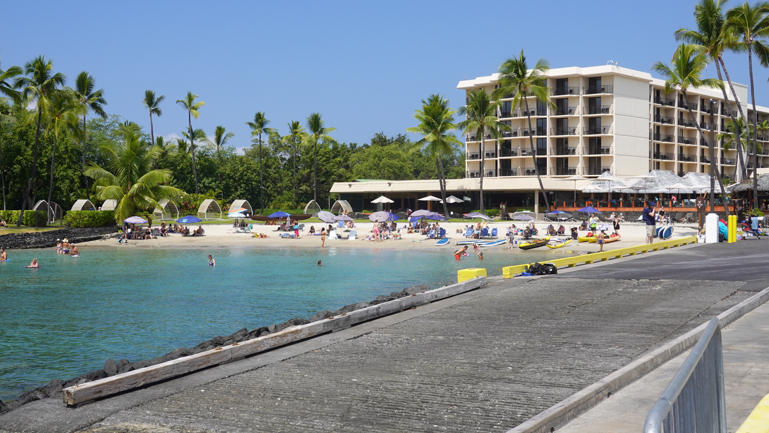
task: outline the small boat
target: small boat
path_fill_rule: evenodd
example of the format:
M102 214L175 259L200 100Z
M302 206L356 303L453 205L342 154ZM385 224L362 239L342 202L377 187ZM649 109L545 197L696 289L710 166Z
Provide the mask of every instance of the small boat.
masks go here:
M491 247L498 246L506 244L507 240L505 239L499 239L501 240L497 240L480 244L477 245L480 247Z
M435 245L437 246L448 245L450 240L448 238L444 238L439 240L438 240Z
M619 241L621 240L621 236L619 235L613 235L609 237L604 239L604 244Z
M530 241L518 242L518 248L526 250L541 247L547 245L550 239L550 236L539 239L534 239Z
M585 242L595 242L595 237L593 236L582 236L578 238L578 240L580 243Z
M548 248L553 249L561 248L570 243L573 239L569 238L565 240L559 239L554 239L548 242L546 245Z

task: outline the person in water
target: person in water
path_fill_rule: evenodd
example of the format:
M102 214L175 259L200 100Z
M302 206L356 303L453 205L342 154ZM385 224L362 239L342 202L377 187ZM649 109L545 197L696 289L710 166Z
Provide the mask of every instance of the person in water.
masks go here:
M216 266L215 261L212 256L213 255L208 255L208 265L211 266Z
M71 244L72 249L71 250L71 254L70 252L71 257L79 257L80 255L80 254L79 250L75 244Z
M33 258L33 259L31 263L27 268L39 268L39 266L37 258Z
M0 248L0 262L3 262L8 260L8 257L6 251L5 252L4 248Z
M317 265L318 266L322 266L322 264L321 260L318 260Z
M484 260L483 252L478 252L477 254L479 258L479 260Z
M459 261L460 260L462 255L467 255L467 252L468 246L466 245L465 244L462 248L454 252L455 259Z

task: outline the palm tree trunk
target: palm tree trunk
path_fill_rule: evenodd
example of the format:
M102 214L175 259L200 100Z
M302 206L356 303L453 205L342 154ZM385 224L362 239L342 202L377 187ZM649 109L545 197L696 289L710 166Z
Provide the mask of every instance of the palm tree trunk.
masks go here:
M546 213L550 211L549 202L542 182L540 173L538 167L535 148L533 142L533 133L527 97L524 94L523 98L525 103L525 108L527 113L529 130L530 147L534 164L535 170L540 187L546 206Z
M296 141L296 137L294 137L293 150L293 183L293 201L295 206L296 204L297 199L296 196L296 148L297 150Z
M0 128L0 185L2 189L3 210L7 210L6 207L6 192L4 174L4 164L2 150L2 131Z
M260 215L263 215L264 210L263 189L263 156L262 149L261 132L259 135L259 157L260 179Z
M729 111L729 116L735 129L735 133L737 137L741 137L741 132L735 117L731 108L731 103L724 87L721 87L722 92L725 100L727 104L727 108ZM745 164L742 152L742 146L738 144L737 148L739 169L741 174L740 179L736 180L740 180L746 176L746 164ZM718 59L716 59L716 65L717 73L719 80L723 82L720 65ZM712 160L713 155L711 155Z
M195 184L195 192L196 196L199 195L198 180L196 166L195 147L194 142L193 131L191 123L191 111L188 111L189 133L190 139L190 143L192 155L193 168Z
M758 209L757 180L757 174L758 170L757 163L757 115L755 99L755 94L752 63L752 46L748 44L749 66L751 96L753 108L753 163L753 207ZM750 132L750 128L748 128L748 133Z
M33 149L32 171L30 179L25 190L22 203L21 209L17 223L17 229L22 224L24 212L31 193L34 180L36 176L36 163L37 159L40 130L42 111L42 107L38 105L38 116L36 124L36 128L35 143Z
M82 169L83 175L85 182L86 195L89 200L90 198L90 192L89 185L88 176L85 175L86 163L86 149L87 145L86 122L86 116L84 113L83 122L83 139L82 162Z
M484 152L485 148L485 144L484 135L485 133L483 124L478 131L481 136L481 143L480 154L481 158L480 165L480 179L479 184L480 206L480 213L484 213L484 207L483 186L484 172L485 156Z
M718 166L715 162L714 143L708 140L701 129L699 122L695 122L696 129L697 129L703 141L708 142L709 153L711 161L711 168L715 175L721 190L722 197L726 198L726 193L721 179L721 175ZM688 107L688 111L691 119L696 119L690 107ZM724 207L726 211L727 216L731 214L726 203L724 203ZM683 97L688 100L688 97L686 91L682 90Z
M53 146L51 164L50 175L50 179L49 192L47 202L48 209L50 209L50 204L52 197L53 188L54 182L54 178L55 158L57 146L58 138L58 133L54 133L54 142Z
M150 109L149 114L150 121L151 127L151 144L154 146L156 143L154 136L154 128L152 116L152 112ZM158 169L158 159L156 158L154 162L155 169Z
M317 190L316 186L317 166L317 142L318 138L316 135L314 142L314 159L313 180L313 189L314 193L313 198L317 205Z
M439 155L436 159L436 165L438 172L439 181L439 185L441 192L444 210L444 215L448 220L449 216L446 199L447 199L445 184L445 177L443 169L443 163Z

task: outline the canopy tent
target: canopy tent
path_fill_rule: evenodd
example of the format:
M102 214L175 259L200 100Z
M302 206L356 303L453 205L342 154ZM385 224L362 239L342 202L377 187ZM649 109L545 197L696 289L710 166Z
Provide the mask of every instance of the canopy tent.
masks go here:
M43 211L47 212L48 218L48 222L52 223L56 221L56 219L63 220L63 211L60 206L56 203L52 201L48 202L44 200L39 200L32 208L33 211Z
M197 214L199 218L206 219L222 219L222 211L220 206L216 200L212 199L205 199L201 204L198 209Z
M104 211L114 211L118 205L118 201L114 199L108 199L104 201L105 202L101 205L100 209Z
M446 218L441 215L437 213L432 213L430 214L417 216L413 216L409 218L409 221L412 222L422 219L428 220L441 221L448 221Z
M303 213L313 215L311 216L316 217L321 210L321 208L319 204L314 200L310 200L305 207Z
M380 222L398 220L399 218L398 216L390 212L384 211L377 212L370 214L369 219L373 222Z
M240 200L234 200L231 204L229 208L231 213L234 209L242 209L240 208L246 209L242 213L249 215L254 213L252 207L248 201L243 199L244 200L238 199Z
M381 196L376 199L372 201L371 202L371 203L378 204L387 204L394 203L394 201L384 196Z
M153 216L155 216L162 220L168 219L170 220L174 220L179 218L179 210L176 204L167 199L163 199L158 202L160 206L153 209Z
M75 202L72 207L70 211L92 210L90 211L96 210L95 206L93 204L90 200L84 199L80 199Z
M338 200L336 201L335 201L330 210L333 213L348 213L352 212L352 208L349 203L345 200Z
M415 217L429 215L433 213L432 211L420 209L420 210L415 211L410 214L411 217Z

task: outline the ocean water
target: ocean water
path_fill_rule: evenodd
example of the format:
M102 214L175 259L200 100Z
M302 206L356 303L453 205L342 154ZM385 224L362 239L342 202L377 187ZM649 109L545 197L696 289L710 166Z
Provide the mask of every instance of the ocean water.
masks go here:
M73 259L50 250L10 251L8 263L0 263L0 400L8 400L54 379L66 380L102 367L108 358L135 360L150 359L181 347L192 347L203 341L219 335L228 335L244 327L251 329L285 321L295 317L309 317L321 310L335 310L347 304L369 300L417 284L427 284L434 288L456 282L456 270L471 267L486 267L490 275L501 275L501 267L573 254L569 251L541 249L529 251L495 248L484 251L486 259L481 262L473 253L458 263L452 255L454 246L415 250L363 249L256 249L252 248L190 249L135 249L129 248L81 248L82 257ZM24 268L36 257L42 266L38 269ZM207 267L207 254L213 254L217 267Z

